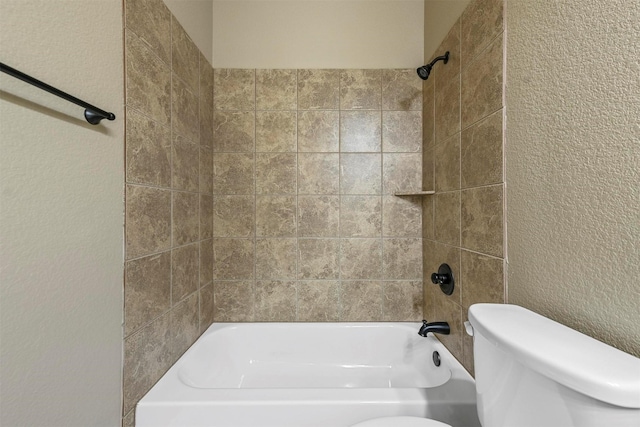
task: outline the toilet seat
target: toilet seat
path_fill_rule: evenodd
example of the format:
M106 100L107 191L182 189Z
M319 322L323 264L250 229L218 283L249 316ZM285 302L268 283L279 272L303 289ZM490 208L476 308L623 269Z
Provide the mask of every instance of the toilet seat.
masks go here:
M368 420L351 426L352 427L452 427L447 424L434 420L425 418L406 416L398 416L394 417L385 417Z

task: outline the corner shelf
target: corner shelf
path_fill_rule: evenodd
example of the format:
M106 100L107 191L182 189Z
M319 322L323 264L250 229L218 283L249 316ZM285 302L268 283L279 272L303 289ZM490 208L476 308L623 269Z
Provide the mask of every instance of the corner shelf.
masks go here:
M431 195L435 194L435 191L399 191L394 193L395 196L418 196Z

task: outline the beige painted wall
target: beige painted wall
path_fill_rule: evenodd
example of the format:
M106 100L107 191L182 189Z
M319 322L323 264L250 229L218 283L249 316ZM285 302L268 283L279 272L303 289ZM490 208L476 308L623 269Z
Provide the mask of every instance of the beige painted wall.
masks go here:
M177 19L191 38L193 42L204 55L211 64L213 51L213 0L163 0L171 12Z
M120 423L122 348L123 203L123 136L122 5L120 0L96 1L1 0L0 5L0 56L3 62L116 114L117 120L92 127L83 118L83 109L3 74L0 78L0 255L1 391L0 424L4 426L114 426Z
M451 28L458 19L471 0L424 0L424 56L425 62L433 56L439 56L445 52L436 54L436 49L440 44Z
M421 65L423 54L423 0L222 0L214 0L213 29L213 64L215 68L413 68Z
M640 55L640 3L626 0L601 2L577 0L554 2L508 0L507 9L507 201L509 302L523 305L628 352L640 356L640 283L640 148L640 86L638 62Z

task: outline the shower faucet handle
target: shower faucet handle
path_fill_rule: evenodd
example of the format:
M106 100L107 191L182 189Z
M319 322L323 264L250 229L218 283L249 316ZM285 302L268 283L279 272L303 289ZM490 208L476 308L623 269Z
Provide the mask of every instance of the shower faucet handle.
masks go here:
M432 273L431 278L432 283L435 284L440 285L440 289L447 295L451 295L453 292L455 284L453 273L449 265L445 263L440 265L437 273Z

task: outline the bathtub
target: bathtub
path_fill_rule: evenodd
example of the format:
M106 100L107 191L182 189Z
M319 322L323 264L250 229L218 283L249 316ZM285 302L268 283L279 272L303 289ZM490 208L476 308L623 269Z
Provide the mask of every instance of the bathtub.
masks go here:
M375 417L405 415L428 417L459 427L480 427L476 413L474 380L437 339L419 337L419 323L259 323L225 324L218 323L211 326L140 401L136 408L136 427L344 427ZM440 353L440 367L433 362L433 351Z

